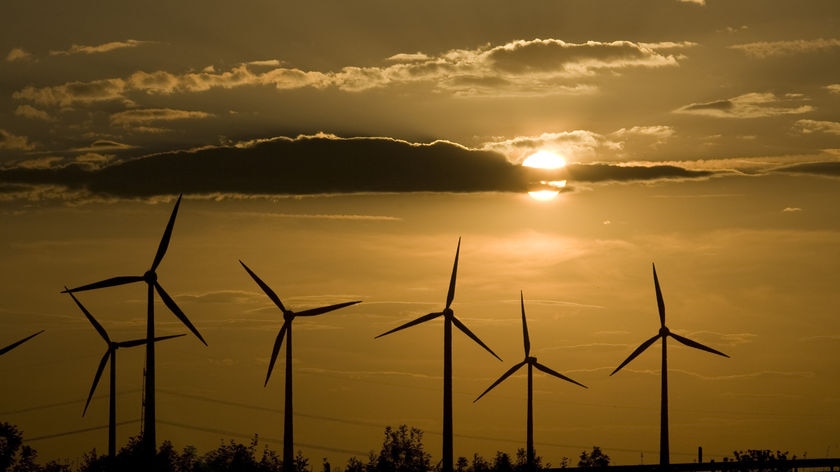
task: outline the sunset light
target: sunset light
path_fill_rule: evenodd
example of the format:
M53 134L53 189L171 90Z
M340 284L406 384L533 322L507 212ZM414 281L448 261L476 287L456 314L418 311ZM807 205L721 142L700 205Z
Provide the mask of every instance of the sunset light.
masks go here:
M556 169L565 167L566 161L563 157L550 151L542 150L528 156L522 163L523 166L527 167L547 169Z
M137 450L148 461L177 457L185 472L211 470L219 449L265 452L266 472L387 470L496 472L573 467L597 444L616 470L708 472L765 467L737 462L732 451L789 451L791 457L837 461L820 465L776 464L769 468L807 472L840 469L840 34L840 0L464 1L196 2L6 1L0 1L0 335L0 444L6 431L26 433L9 469L42 472L67 465L67 472L110 471L104 451ZM390 463L405 439L422 465ZM540 366L554 366L590 389L572 385ZM29 457L49 466L30 468Z

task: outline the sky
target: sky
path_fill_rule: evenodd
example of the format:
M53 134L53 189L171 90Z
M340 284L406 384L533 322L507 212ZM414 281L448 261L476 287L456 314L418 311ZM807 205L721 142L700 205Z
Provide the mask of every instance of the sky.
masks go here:
M44 458L74 458L106 441L106 420L105 382L84 419L80 414L104 344L61 288L147 270L177 195L184 194L170 249L159 271L162 283L209 342L207 348L190 335L158 347L158 437L208 450L224 439L257 435L278 451L282 445L282 362L263 388L270 350L283 317L240 267L242 259L293 308L360 300L358 305L295 323L296 443L317 464L325 456L338 466L381 445L384 426L406 424L424 429L426 448L439 460L442 328L439 320L375 340L374 336L443 305L458 237L463 239L454 313L504 359L499 361L455 333L455 454L511 452L524 445L525 377L513 376L475 404L472 400L522 356L518 293L523 290L533 352L542 363L589 386L586 390L543 375L535 376L536 452L553 465L597 444L619 464L652 463L658 456L658 354L648 351L613 377L608 374L659 327L650 264L656 263L672 331L726 352L730 360L670 343L672 462L691 462L702 445L705 458L720 458L739 448L778 449L813 458L838 454L840 322L836 275L840 253L840 49L840 6L835 0L797 2L685 0L388 3L365 0L354 2L146 2L140 6L94 2L4 2L0 7L0 221L0 346L45 328L46 332L0 358L0 420L16 423ZM142 336L145 297L137 286L79 294L115 339ZM120 441L139 431L143 353L135 349L119 352ZM537 150L555 152L567 161L563 168L539 171L520 164ZM161 304L157 328L166 335L186 332ZM537 201L527 192L560 180L553 200Z

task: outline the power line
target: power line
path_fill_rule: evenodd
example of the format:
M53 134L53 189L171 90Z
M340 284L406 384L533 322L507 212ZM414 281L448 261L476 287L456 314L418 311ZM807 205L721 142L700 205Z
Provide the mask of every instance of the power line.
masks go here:
M26 438L26 441L31 442L57 438L94 431L108 428L108 425L98 426L52 434L33 437L31 438ZM134 420L129 420L116 423L116 426L120 426L140 422L139 418Z

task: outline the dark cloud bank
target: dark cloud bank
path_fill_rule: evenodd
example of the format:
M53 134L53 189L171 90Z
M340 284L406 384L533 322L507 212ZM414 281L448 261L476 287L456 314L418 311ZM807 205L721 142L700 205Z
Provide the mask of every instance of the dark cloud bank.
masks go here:
M502 155L493 151L472 150L450 143L415 144L384 138L339 139L320 137L293 139L280 138L258 142L247 146L209 147L196 150L166 152L123 161L95 169L76 164L37 169L20 167L0 169L0 181L7 184L56 185L78 190L84 189L97 194L127 197L140 197L167 194L239 193L244 194L308 194L374 192L480 192L484 191L523 192L535 189L540 181L566 179L569 184L613 180L617 181L674 178L697 178L709 176L712 172L691 170L673 166L623 166L603 164L572 164L560 171L544 171L526 168L511 163Z

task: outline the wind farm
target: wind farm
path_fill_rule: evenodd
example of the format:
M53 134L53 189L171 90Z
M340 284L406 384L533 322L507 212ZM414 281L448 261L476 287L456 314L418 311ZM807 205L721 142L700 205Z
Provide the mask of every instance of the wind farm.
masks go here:
M168 309L206 346L206 341L169 294L165 291L159 282L156 270L161 263L169 246L178 210L182 198L179 194L172 211L150 268L142 275L119 276L69 289L65 288L62 293L80 292L94 290L139 282L145 282L147 286L147 311L145 344L146 350L146 361L143 408L144 414L144 430L142 435L144 447L147 456L151 457L156 450L155 369L155 339L154 294L157 293Z

